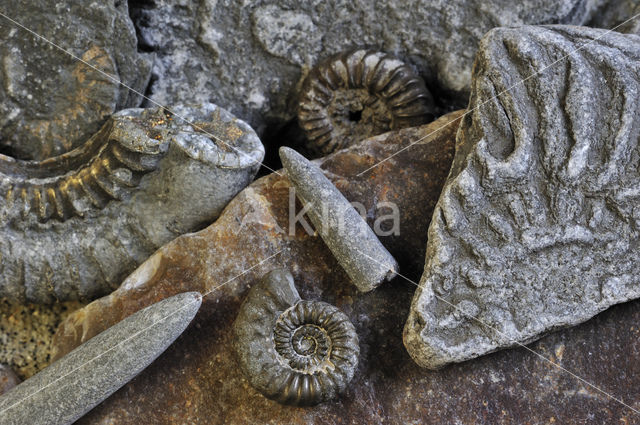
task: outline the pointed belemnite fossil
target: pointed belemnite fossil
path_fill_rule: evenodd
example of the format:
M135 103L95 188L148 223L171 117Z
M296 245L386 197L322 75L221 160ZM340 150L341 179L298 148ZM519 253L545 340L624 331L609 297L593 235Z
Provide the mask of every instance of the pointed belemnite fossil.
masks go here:
M198 311L203 298L198 292L186 292L163 300L132 315L88 341L37 374L14 388L0 398L0 425L28 424L33 425L60 425L71 424L137 375L165 351L186 328Z
M279 153L286 173L317 231L358 289L363 292L371 291L385 281L390 280L397 274L398 263L382 244L367 223L333 184L327 179L319 168L290 148L281 147Z
M310 406L333 399L343 392L353 377L358 363L359 341L354 327L346 315L332 305L318 301L305 301L301 299L295 287L292 275L287 270L273 270L263 277L261 281L252 287L239 312L234 324L234 346L243 372L253 387L267 397L283 404L299 406Z
M110 292L133 270L158 248L178 236L213 221L232 198L252 180L264 155L264 148L254 131L246 124L213 104L203 104L195 106L174 106L170 112L161 108L123 110L113 115L101 130L80 147L60 156L41 161L23 161L0 155L0 295L21 302L26 301L44 303L56 300L90 299Z

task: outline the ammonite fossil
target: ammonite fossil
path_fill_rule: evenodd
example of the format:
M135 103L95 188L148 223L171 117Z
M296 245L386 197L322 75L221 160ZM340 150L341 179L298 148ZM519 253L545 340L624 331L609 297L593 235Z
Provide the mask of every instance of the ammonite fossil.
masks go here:
M391 130L424 124L433 119L433 99L421 78L402 62L384 53L361 49L348 51L331 57L318 65L310 72L303 83L299 103L298 120L307 137L307 149L312 153L325 155L360 140Z
M284 404L300 406L310 406L333 399L342 392L353 377L358 362L359 344L355 329L346 315L330 304L316 301L302 301L296 289L291 274L285 270L273 270L251 289L241 308L234 325L234 343L241 367L253 387L269 398Z
M20 301L47 302L55 300L88 299L103 295L119 285L122 279L164 243L214 220L232 197L252 180L264 155L264 150L257 136L248 125L211 103L195 107L177 106L171 108L175 115L159 108L123 110L113 115L100 131L81 146L63 155L41 161L22 161L0 154L0 296ZM190 125L179 116L194 124Z

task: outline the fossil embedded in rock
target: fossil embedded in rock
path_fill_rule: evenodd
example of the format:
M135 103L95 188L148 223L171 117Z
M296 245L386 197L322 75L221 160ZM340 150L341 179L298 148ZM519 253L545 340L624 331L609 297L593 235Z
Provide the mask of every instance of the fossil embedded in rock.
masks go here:
M424 124L433 119L433 99L421 78L402 62L384 53L367 50L351 50L331 57L314 68L304 81L301 91L298 113L299 124L304 130L308 140L306 146L309 151L318 154L327 154L360 140L391 130Z
M234 343L241 367L252 386L269 398L284 404L303 406L308 406L331 400L344 391L353 376L358 362L359 344L355 329L346 315L333 306L323 302L301 300L290 272L283 270L274 270L263 277L261 281L252 288L242 306L234 324Z
M216 218L228 201L254 177L265 152L258 138L248 125L211 103L195 107L177 106L169 113L160 108L123 110L114 115L101 130L80 147L60 156L41 161L23 161L0 155L0 195L3 199L0 209L0 295L20 301L44 302L95 297L106 293L120 283L122 279L159 247L179 235L209 223Z
M371 291L384 282L395 278L398 268L398 263L379 240L377 236L358 212L322 172L319 168L292 149L285 147L280 147L280 156L288 177L295 189L297 195L308 210L307 214L326 244L359 290L363 292Z

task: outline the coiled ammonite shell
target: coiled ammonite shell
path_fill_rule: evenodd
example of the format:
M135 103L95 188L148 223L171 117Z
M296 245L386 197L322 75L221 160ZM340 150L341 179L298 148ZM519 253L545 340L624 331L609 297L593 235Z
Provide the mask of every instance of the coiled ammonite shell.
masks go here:
M290 273L284 270L274 270L266 275L261 281L251 289L234 324L234 343L241 367L251 385L267 397L283 404L302 406L309 406L333 399L344 390L352 378L358 362L359 344L355 329L346 315L333 306L323 302L301 300Z
M299 104L298 115L299 123L308 138L306 148L312 153L325 155L358 141L393 129L397 129L425 124L433 119L433 100L422 79L418 76L404 63L384 53L361 49L344 52L329 58L315 67L303 82Z

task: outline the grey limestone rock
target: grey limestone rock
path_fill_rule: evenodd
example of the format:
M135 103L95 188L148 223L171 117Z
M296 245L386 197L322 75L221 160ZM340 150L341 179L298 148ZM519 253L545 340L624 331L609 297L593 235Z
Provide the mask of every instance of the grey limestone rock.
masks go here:
M476 61L469 115L464 118L458 133L456 156L430 225L425 269L405 326L404 343L414 360L422 366L436 368L452 362L461 362L501 348L530 342L555 329L579 324L614 304L640 297L640 259L636 248L640 240L640 165L640 37L601 30L566 26L495 29L483 39Z
M28 424L33 425L64 425L71 424L141 372L169 347L187 327L198 311L202 302L202 296L196 292L185 292L160 301L137 312L91 339L0 398L0 425Z
M138 52L135 31L129 16L126 1L113 0L88 2L77 0L53 2L40 0L14 0L2 2L2 13L97 69L92 68L6 19L0 16L0 129L0 151L24 159L40 160L67 152L80 145L101 127L113 113L120 109L139 106L142 98L119 83L125 84L138 92L144 92L150 77L153 54ZM114 81L100 71L113 77Z
M355 2L348 0L280 0L276 1L252 0L240 2L233 0L158 0L133 10L134 18L140 30L141 41L158 55L152 71L157 79L151 85L151 97L162 104L178 101L212 101L250 123L260 135L268 124L294 119L298 86L313 65L332 55L348 49L366 47L389 53L417 69L428 85L438 85L465 101L469 91L472 64L479 40L490 28L528 24L549 24L558 23L580 25L588 21L593 11L604 0L529 0L523 1L501 0L414 0L406 1L386 0Z
M231 199L253 179L264 156L264 148L252 128L212 103L193 106L178 105L171 108L172 113L162 109L129 109L118 112L85 144L66 154L43 161L21 161L0 155L0 195L4 201L0 204L0 295L18 301L46 302L93 298L107 293L119 285L122 279L162 245L182 234L212 223Z

